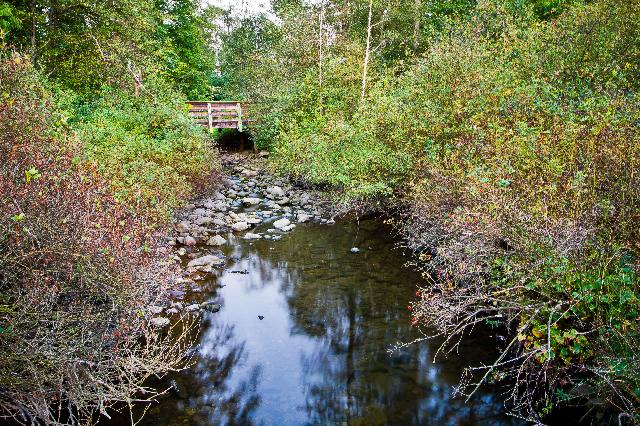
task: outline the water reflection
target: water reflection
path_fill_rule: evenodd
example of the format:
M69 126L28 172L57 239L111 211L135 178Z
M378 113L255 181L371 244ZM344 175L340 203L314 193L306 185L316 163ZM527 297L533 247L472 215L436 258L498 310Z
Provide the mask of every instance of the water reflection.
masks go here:
M490 360L493 353L491 341L471 341L461 349L462 356L434 364L431 348L425 344L412 346L399 353L388 354L387 349L397 342L412 339L416 332L409 324L408 306L420 277L401 267L404 260L391 244L379 221L366 221L326 227L303 225L279 242L259 241L252 243L236 239L227 253L230 265L210 286L208 298L222 302L224 308L217 314L207 314L207 325L201 336L200 357L195 367L176 378L178 390L150 410L143 424L344 424L362 425L391 424L504 424L514 421L503 416L504 409L490 390L467 404L451 395L464 365ZM353 254L348 251L353 246L361 247L361 253ZM251 272L245 275L231 272L245 269Z

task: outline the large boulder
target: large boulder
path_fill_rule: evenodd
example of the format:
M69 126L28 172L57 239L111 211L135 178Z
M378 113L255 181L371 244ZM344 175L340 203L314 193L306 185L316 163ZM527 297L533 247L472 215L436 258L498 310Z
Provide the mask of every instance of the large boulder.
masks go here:
M297 215L297 218L299 223L304 223L310 220L311 218L311 216L307 214L301 213Z
M285 192L281 187L277 186L273 186L266 189L266 192L271 196L270 198L274 197L275 198L280 198L285 196Z

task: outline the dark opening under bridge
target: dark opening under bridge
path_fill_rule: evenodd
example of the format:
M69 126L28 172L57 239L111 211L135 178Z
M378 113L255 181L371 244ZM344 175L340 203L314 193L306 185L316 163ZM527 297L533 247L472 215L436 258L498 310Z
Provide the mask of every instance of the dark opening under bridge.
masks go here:
M188 101L188 111L190 116L200 125L207 128L210 132L214 129L230 128L239 130L241 132L251 122L250 108L249 103L237 101Z

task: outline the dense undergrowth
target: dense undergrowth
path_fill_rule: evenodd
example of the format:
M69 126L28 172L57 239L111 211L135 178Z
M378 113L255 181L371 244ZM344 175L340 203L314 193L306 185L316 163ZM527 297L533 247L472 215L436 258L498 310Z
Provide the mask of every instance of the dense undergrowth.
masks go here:
M162 231L174 209L217 172L217 157L208 136L189 119L184 103L186 98L208 98L214 94L214 55L208 46L216 31L212 19L218 11L192 0L152 1L148 0L99 2L34 0L30 2L0 2L0 320L0 418L10 418L22 424L90 424L113 410L130 408L135 402L150 401L163 389L149 388L147 379L183 367L190 342L185 330L160 333L149 324L148 306L160 302L175 279L169 256L161 244Z
M257 141L277 152L275 160L282 171L318 184L331 184L350 200L382 196L405 208L397 224L418 257L428 283L412 306L414 323L446 335L451 346L480 322L508 328L512 334L495 366L473 370L459 391L472 394L476 382L509 378L514 385L510 406L514 412L539 422L558 404L591 402L621 414L621 420L640 421L640 262L640 176L640 5L636 2L603 1L566 3L545 12L511 1L478 1L465 16L442 15L421 54L399 60L373 52L364 97L360 94L364 49L344 28L345 7L338 2L296 12L281 11L281 33L264 42L264 31L257 40L265 45L247 59L256 78L247 95L265 102L254 133ZM309 38L308 28L323 17L331 40ZM379 29L380 52L394 43ZM385 10L379 22L394 25Z
M119 89L107 89L89 98L61 89L36 71L27 56L4 47L0 59L0 219L0 414L24 424L76 424L90 422L97 414L106 415L111 408L131 407L134 401L152 400L159 391L146 386L146 379L183 367L190 342L186 332L162 334L149 325L148 307L163 298L175 278L167 253L162 250L160 229L167 223L171 210L193 193L199 183L217 171L216 155L205 133L188 118L182 96L169 87L146 84L139 97Z

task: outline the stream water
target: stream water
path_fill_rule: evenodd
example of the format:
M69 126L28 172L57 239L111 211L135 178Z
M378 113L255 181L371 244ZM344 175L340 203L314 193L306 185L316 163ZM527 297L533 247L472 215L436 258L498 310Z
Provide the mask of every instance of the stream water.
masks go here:
M494 341L486 335L467 339L457 355L433 362L435 343L423 342L393 353L387 350L396 343L409 341L420 334L410 324L409 302L414 296L421 277L401 265L407 260L394 245L388 228L377 220L339 222L332 226L302 224L278 241L261 240L247 241L229 234L226 250L227 266L203 284L202 300L210 300L222 304L220 312L204 314L198 359L194 366L172 378L176 388L149 409L141 425L263 424L268 425L332 424L376 425L380 424L461 425L516 424L515 420L507 416L495 389L485 388L468 403L452 394L463 367L491 361L495 355ZM351 247L360 247L360 253L350 253ZM269 227L263 223L256 231Z

